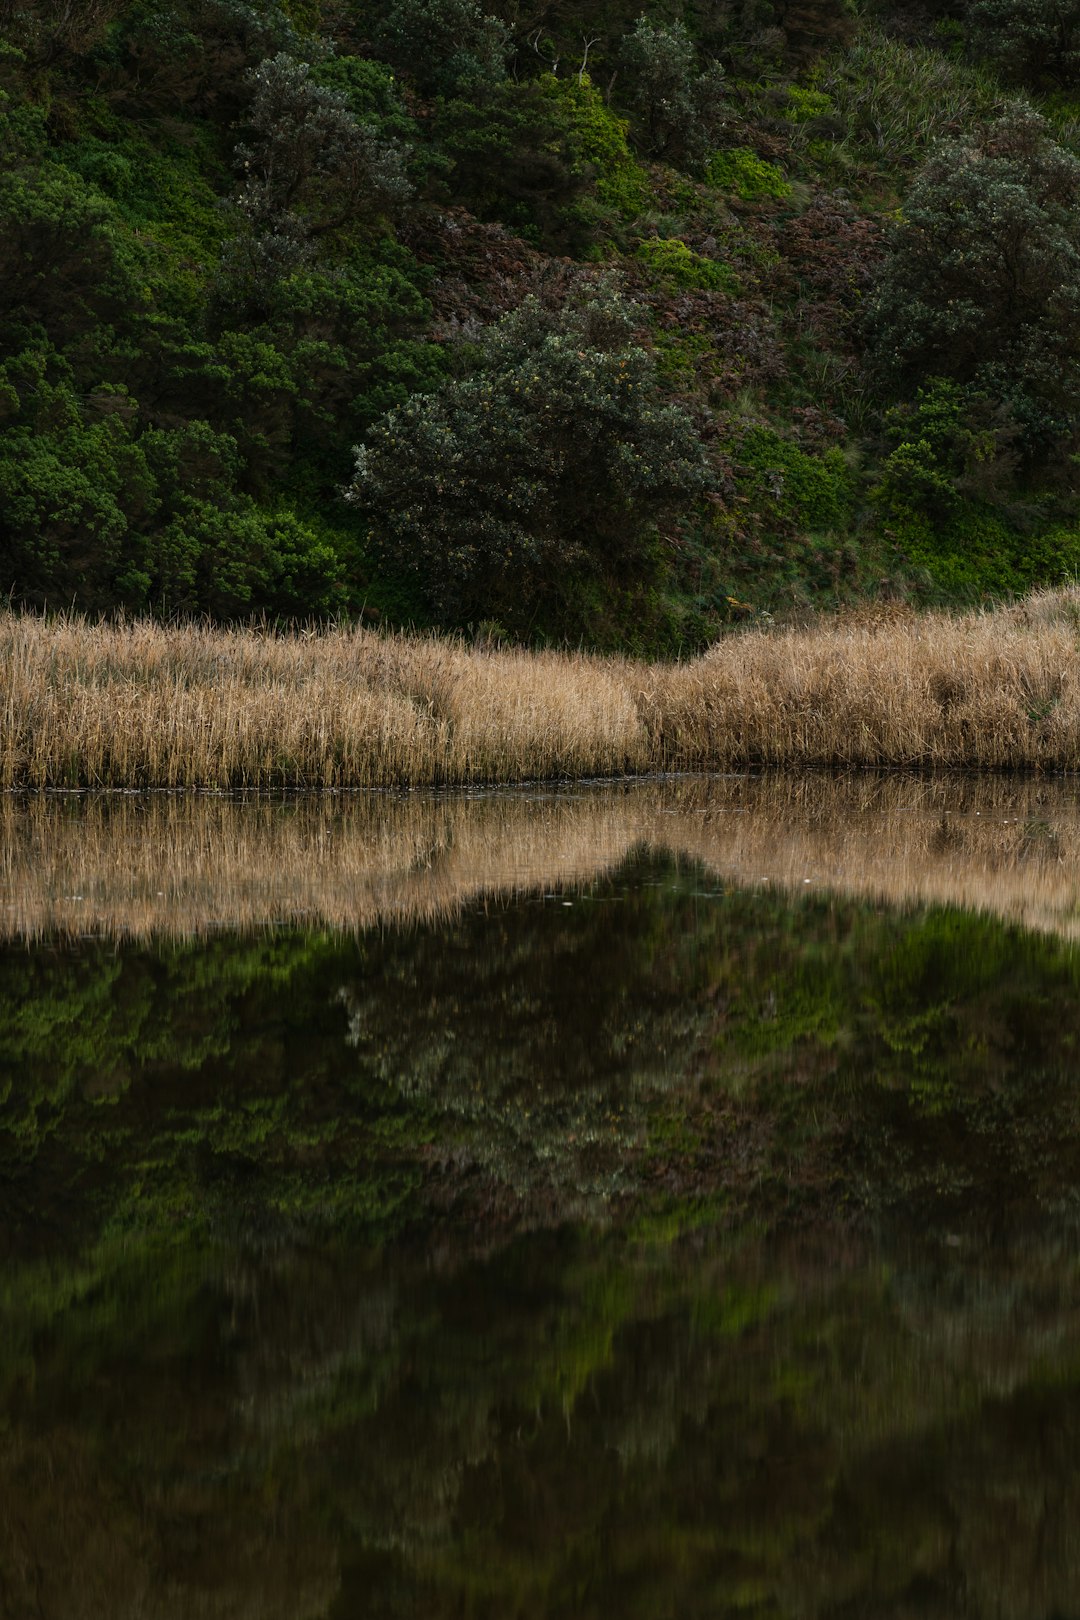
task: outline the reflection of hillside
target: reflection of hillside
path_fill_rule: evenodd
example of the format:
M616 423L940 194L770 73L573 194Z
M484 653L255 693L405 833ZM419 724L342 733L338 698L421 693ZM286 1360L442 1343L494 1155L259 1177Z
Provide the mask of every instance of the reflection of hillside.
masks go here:
M1080 937L1080 787L1071 781L810 775L795 777L688 777L553 790L310 798L289 801L115 797L71 801L6 799L0 809L0 931L8 938L95 934L121 938L182 937L295 923L346 931L447 917L469 903L598 878L636 846L693 857L726 882L820 889L895 905L948 904L1071 938Z
M658 1247L566 1230L521 1240L487 1259L285 1249L201 1251L183 1266L136 1254L104 1274L91 1295L74 1296L25 1350L25 1379L0 1406L0 1580L12 1620L155 1616L176 1620L363 1615L591 1620L756 1613L787 1617L966 1615L1036 1620L1067 1612L1080 1580L1075 1449L1080 1433L1075 1265L1066 1243L936 1258L907 1251L882 1259L849 1242L719 1243L712 1236Z
M104 1226L189 1230L238 1220L244 1229L398 1229L440 1208L487 1228L576 1218L586 1211L695 1195L768 1220L822 1211L988 1227L1067 1210L1080 1180L1080 1104L1074 1057L1080 1046L1080 955L1069 942L962 910L881 908L800 887L798 903L778 883L720 887L699 862L638 854L592 885L492 906L467 905L437 924L342 935L286 929L197 941L0 948L0 1249L12 1254L76 1248Z

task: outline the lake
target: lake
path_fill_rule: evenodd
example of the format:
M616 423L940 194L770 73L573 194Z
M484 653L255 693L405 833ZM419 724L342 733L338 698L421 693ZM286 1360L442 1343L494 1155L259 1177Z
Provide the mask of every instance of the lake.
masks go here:
M473 1617L1057 1617L1080 1614L1080 782L891 776L689 777L553 788L274 799L117 795L0 801L0 1611L6 1619Z

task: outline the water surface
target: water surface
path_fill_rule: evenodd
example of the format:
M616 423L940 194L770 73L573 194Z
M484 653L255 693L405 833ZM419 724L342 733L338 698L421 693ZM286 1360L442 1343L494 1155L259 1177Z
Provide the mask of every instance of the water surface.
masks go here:
M248 803L125 799L4 804L0 968L0 1608L6 1616L603 1616L1064 1615L1080 1612L1080 1328L1077 1260L1080 816L1072 784L887 779L716 779L531 792Z

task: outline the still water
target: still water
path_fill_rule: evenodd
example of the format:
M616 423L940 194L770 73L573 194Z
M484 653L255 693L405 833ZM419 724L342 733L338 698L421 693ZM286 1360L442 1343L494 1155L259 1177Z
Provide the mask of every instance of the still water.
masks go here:
M688 780L546 791L281 802L117 798L0 805L0 1614L9 1619L406 1617L1032 1616L1080 1615L1080 788L1073 784L886 779Z

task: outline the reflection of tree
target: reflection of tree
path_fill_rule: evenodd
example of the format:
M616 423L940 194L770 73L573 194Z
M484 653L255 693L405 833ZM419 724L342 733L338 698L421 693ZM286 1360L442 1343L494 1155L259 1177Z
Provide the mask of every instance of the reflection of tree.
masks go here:
M1080 961L1063 944L954 911L895 913L710 885L699 869L642 857L595 888L357 942L291 933L175 948L0 953L0 1226L8 1258L0 1293L0 1606L7 1617L389 1615L555 1616L696 1614L1045 1616L1065 1611L1080 1583L1075 1457L1080 1432L1074 1244L1063 1220L1079 1178ZM739 1231L824 1207L892 1233L884 1254L755 1251ZM1026 1218L1031 1246L968 1263L968 1245ZM909 1259L896 1234L912 1226L952 1245ZM568 1214L621 1209L626 1222L571 1231ZM550 1228L506 1242L504 1217ZM690 1201L725 1214L723 1245ZM398 1232L395 1250L360 1249L357 1241ZM654 1248L626 1232L668 1233Z
M670 1088L686 1094L708 1023L685 884L676 884L666 867L653 868L667 875L666 892L640 887L615 896L610 887L493 914L470 916L441 931L388 939L365 957L363 973L340 991L349 1015L349 1040L365 1070L438 1115L440 1148L475 1163L521 1193L537 1184L593 1193L617 1189L628 1149L646 1141L650 1102Z
M15 1247L80 1244L97 1231L136 1227L175 1233L209 1221L267 1233L314 1221L330 1229L391 1228L437 1205L488 1213L492 1220L559 1220L602 1202L699 1196L760 1212L840 1207L967 1222L1067 1204L1080 1173L1073 1053L1080 1039L1080 964L1066 945L955 911L891 914L816 898L795 905L765 890L716 892L699 870L641 857L601 886L461 917L454 925L344 940L291 933L154 950L88 944L73 952L0 952L0 1204L6 1241Z

